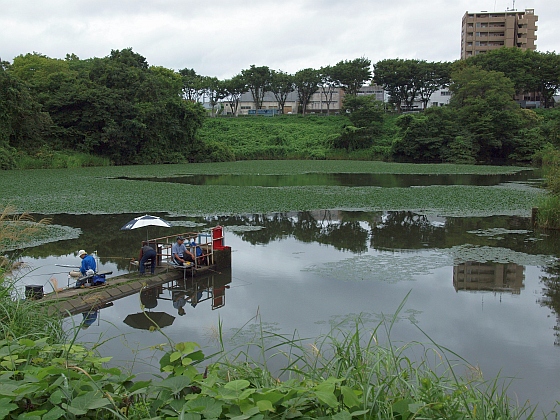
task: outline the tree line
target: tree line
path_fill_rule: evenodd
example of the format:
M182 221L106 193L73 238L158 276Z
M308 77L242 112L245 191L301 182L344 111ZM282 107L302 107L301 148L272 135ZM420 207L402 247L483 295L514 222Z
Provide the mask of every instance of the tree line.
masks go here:
M296 92L303 115L313 94L320 92L328 112L335 90L343 89L345 98L343 108L350 121L333 145L335 149L350 151L371 148L383 135L383 123L389 113L411 109L415 100L420 100L426 110L431 95L438 89L448 88L453 94L449 107L428 110L420 115L404 115L396 121L398 132L394 137L390 152L385 152L383 158L405 160L485 162L501 159L526 160L543 142L539 116L518 107L513 96L527 92L536 92L545 108L554 106L553 96L560 87L560 60L558 54L503 48L462 61L450 62L431 62L413 59L386 59L373 64L363 57L315 69L307 68L291 74L264 66L251 66L229 79L198 75L194 69L186 68L177 71L148 64L145 58L131 49L113 50L108 57L82 60L70 53L65 59L53 59L38 53L17 56L12 63L0 62L0 168L13 168L15 152L36 153L42 149L69 150L105 157L115 164L166 163L203 160L212 153L204 144L196 141L196 132L202 126L206 113L200 102L203 97L208 100L213 117L219 103L227 102L236 115L242 93L250 92L256 109L261 109L265 93L272 92L282 110L290 92ZM381 105L371 97L358 96L359 88L368 83L380 85L389 95L389 102Z

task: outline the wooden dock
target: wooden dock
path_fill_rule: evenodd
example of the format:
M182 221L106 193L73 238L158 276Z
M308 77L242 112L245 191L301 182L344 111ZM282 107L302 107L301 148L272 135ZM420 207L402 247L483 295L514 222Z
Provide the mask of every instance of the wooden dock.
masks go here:
M143 289L157 286L179 280L183 281L185 277L189 279L196 279L217 273L222 269L231 266L231 247L225 247L214 250L214 264L207 266L201 266L186 269L163 266L156 267L154 276L150 274L140 275L139 271L112 277L108 276L104 285L78 288L67 288L49 293L44 295L38 302L44 303L49 314L58 314L65 317L98 309L107 306L112 302L127 296L139 293Z

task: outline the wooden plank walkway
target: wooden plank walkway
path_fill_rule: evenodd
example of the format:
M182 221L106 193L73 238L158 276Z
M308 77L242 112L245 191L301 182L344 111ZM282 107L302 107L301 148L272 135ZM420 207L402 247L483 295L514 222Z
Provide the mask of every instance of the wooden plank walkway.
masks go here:
M210 266L200 266L195 269L185 269L177 268L157 267L154 275L142 275L138 272L133 272L112 277L108 276L104 285L100 286L77 288L67 288L46 294L38 302L44 303L48 314L58 314L64 317L86 312L100 308L114 301L140 292L142 289L164 284L176 280L182 280L185 274L188 278L195 278L202 277L207 274L213 274L223 267L231 267L231 248L226 247L219 251L215 251L215 259L216 263Z

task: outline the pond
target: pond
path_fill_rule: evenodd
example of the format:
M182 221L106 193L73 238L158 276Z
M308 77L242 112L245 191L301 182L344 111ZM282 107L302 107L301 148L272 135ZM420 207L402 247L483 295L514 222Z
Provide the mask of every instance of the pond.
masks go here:
M88 328L75 328L79 342L95 343L103 355L113 357L112 364L129 368L138 374L158 372L158 361L162 354L149 347L168 341L196 341L210 351L217 347L217 337L220 332L230 347L251 340L260 328L287 336L314 337L328 333L333 324L358 317L373 330L381 320L396 316L390 339L396 343L433 341L462 357L481 370L487 380L497 376L514 379L508 390L522 403L528 400L548 412L559 398L560 350L559 327L560 295L556 293L560 270L557 261L560 245L556 232L540 232L533 229L529 217L517 215L463 217L413 211L363 211L338 209L257 214L253 213L188 217L165 213L153 213L171 222L172 228L149 228L149 237L169 235L176 231L203 230L219 224L224 227L226 245L232 247L232 267L198 280L198 302L190 295L182 316L174 303L173 288L167 285L144 294L126 297L101 310ZM27 248L21 253L27 271L22 284L43 284L49 292L49 279L53 277L65 286L69 267L78 265L77 250L96 251L102 268L117 274L128 272L130 259L137 256L140 241L146 238L147 230L119 231L137 213L91 215L51 214L52 224L67 232L64 239ZM152 313L166 313L162 334L124 320L141 311L141 303ZM83 321L82 314L66 319L66 326L69 330ZM211 284L222 292L217 300L206 292ZM528 174L498 181L532 181ZM434 186L458 181L433 177ZM470 373L461 367L457 374L466 376ZM399 187L412 181L404 176Z

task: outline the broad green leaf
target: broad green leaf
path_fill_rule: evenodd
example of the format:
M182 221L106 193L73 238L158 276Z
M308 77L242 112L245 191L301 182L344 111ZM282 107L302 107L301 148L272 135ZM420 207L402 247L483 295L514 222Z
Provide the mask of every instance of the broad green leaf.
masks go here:
M338 402L334 393L326 391L315 391L315 394L319 401L323 403L328 405L329 407L333 408L338 406Z
M176 376L170 377L165 379L155 386L168 389L174 394L177 394L187 387L191 385L191 379L186 376Z
M53 420L58 419L65 416L65 411L61 408L57 406L55 406L48 412L43 416L43 420Z
M12 403L10 399L6 398L0 398L0 418L4 419L4 418L8 417L9 413L12 411L16 410L18 407L18 405Z
M256 402L265 400L269 401L273 404L277 403L280 400L285 397L285 395L277 391L273 390L262 393L257 393L253 394L253 398Z
M257 406L258 407L260 411L274 411L274 408L271 401L267 400L261 400L256 402Z
M362 404L361 403L355 392L349 387L345 385L341 386L341 390L343 398L343 401L346 407L350 408L354 407L358 407Z
M17 417L18 419L19 420L40 420L42 419L42 415L47 411L45 410L40 410L42 411L37 411L29 412L21 414Z
M71 406L65 403L64 403L60 405L62 406L61 407L67 411L75 415L80 416L84 415L88 412L81 409L74 407Z
M191 342L180 342L175 345L175 349L183 354L189 354L195 351L200 347L197 343Z
M20 339L18 342L20 345L28 347L34 347L36 343L32 340L28 339L23 338L25 339Z
M178 420L199 420L201 419L201 415L196 413L185 412L181 412L178 417Z
M16 391L19 387L20 386L14 384L0 383L0 396L14 396L18 395L13 391Z
M72 407L81 410L92 410L110 405L110 402L107 398L103 397L101 393L97 391L91 391L83 395L77 397L73 399L70 405Z
M221 416L223 404L213 398L208 397L204 396L199 396L198 398L191 400L187 402L186 407L188 407L189 412L194 412L203 414L205 418L217 418Z
M366 414L369 413L370 410L356 410L358 411L354 411L350 414L354 417L361 416Z
M393 412L398 413L401 417L404 420L408 418L411 413L409 407L410 404L414 403L414 401L410 399L404 399L396 401L394 404L393 402L392 408Z
M332 417L333 420L348 420L352 419L352 415L347 411L342 411L337 413L333 416Z
M169 357L170 362L173 362L181 358L182 354L181 352L177 351L175 352L173 352Z
M224 388L236 391L241 391L246 388L250 386L250 382L246 380L240 379L241 380L236 380L229 382L224 385Z
M314 390L316 396L319 400L321 402L328 405L329 407L333 408L338 406L338 402L336 396L334 395L335 385L330 383L325 382L315 387Z

